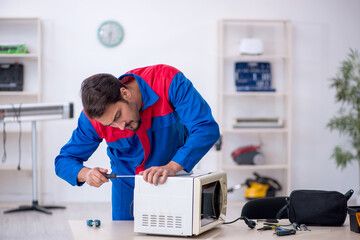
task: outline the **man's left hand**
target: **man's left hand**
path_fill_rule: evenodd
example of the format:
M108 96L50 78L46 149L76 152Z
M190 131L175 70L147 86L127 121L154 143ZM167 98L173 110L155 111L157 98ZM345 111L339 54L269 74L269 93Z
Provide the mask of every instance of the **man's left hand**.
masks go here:
M168 176L173 176L178 172L184 169L183 168L183 167L177 163L172 161L171 161L167 164L168 165L151 167L139 173L141 176L142 174L145 181L155 185L155 187L158 183L162 184L165 183L166 180ZM161 176L160 183L159 181L160 175Z

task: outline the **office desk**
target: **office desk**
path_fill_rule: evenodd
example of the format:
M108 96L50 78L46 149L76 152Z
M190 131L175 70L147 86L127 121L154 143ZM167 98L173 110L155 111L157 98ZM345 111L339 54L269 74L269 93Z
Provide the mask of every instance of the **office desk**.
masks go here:
M273 234L274 230L261 231L255 230L263 225L262 223L258 224L255 229L251 229L242 221L227 225L222 225L198 236L190 237L177 237L169 236L149 235L134 233L133 228L133 221L102 221L100 228L91 227L87 226L86 221L69 221L74 240L90 240L95 239L118 240L122 239L127 240L135 239L133 240L171 240L180 239L184 240L188 239L211 240L215 239L228 240L242 239L251 240L284 239L296 239L337 240L360 239L360 234L350 231L349 222L348 218L343 227L309 227L312 231L309 232L297 231L296 235L284 236L279 237Z

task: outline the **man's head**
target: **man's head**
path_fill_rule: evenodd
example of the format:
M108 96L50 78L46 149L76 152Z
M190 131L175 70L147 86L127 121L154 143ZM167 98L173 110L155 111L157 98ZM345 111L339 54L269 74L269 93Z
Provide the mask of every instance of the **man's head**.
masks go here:
M139 97L135 88L136 87L129 87L125 85L117 78L109 74L96 74L84 80L81 87L81 96L84 109L88 117L96 120L105 126L110 126L119 128L122 130L126 129L136 131L140 126L141 121L140 120L139 112L141 105L141 96L139 101ZM129 78L134 78L131 76L125 76Z

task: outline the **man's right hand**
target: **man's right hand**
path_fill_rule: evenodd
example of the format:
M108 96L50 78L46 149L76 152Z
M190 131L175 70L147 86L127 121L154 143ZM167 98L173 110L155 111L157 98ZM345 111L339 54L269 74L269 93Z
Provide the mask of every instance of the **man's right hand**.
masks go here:
M109 171L107 169L99 168L100 167L92 168L93 169L85 167L79 171L77 179L78 179L78 182L85 182L89 185L95 187L99 187L106 182L109 182L109 179L108 179L102 175L105 174Z

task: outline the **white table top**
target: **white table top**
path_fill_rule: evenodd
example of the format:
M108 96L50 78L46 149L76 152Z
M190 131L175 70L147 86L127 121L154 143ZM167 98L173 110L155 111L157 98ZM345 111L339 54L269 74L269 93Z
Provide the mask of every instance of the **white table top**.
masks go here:
M185 240L189 239L214 240L237 240L241 239L248 240L258 240L277 239L280 237L274 234L274 230L261 231L255 230L262 227L264 223L258 223L255 229L250 229L242 219L232 224L222 225L203 233L198 236L189 237L173 236L151 235L142 234L138 233L134 233L134 221L113 221L105 219L101 219L101 225L99 228L87 226L86 219L80 221L69 221L74 240L103 240L118 240L122 239L127 240L150 240L154 239L161 240L171 240L180 239ZM286 236L281 236L282 239L325 240L337 240L360 239L360 234L350 231L349 218L347 214L347 218L343 226L339 227L319 227L307 226L311 231L307 232L299 231L294 235ZM226 216L226 221L229 222L239 217L244 203L229 203ZM289 224L289 220L281 220L281 224Z
M201 239L205 240L222 239L235 239L257 240L276 239L280 237L273 234L274 230L261 231L255 230L263 225L262 223L258 224L255 229L251 229L242 221L227 225L221 225L198 236L188 238L173 236L148 235L144 234L134 233L133 228L134 221L101 221L101 225L99 228L86 226L86 219L82 221L69 221L74 240L87 240L98 239L115 240L124 239L129 240L133 239L140 240L147 240L156 239L160 240L191 239ZM311 232L297 231L296 235L286 236L281 239L314 239L319 240L323 239L330 240L360 239L360 234L350 231L348 218L344 225L340 227L307 227L312 230Z

